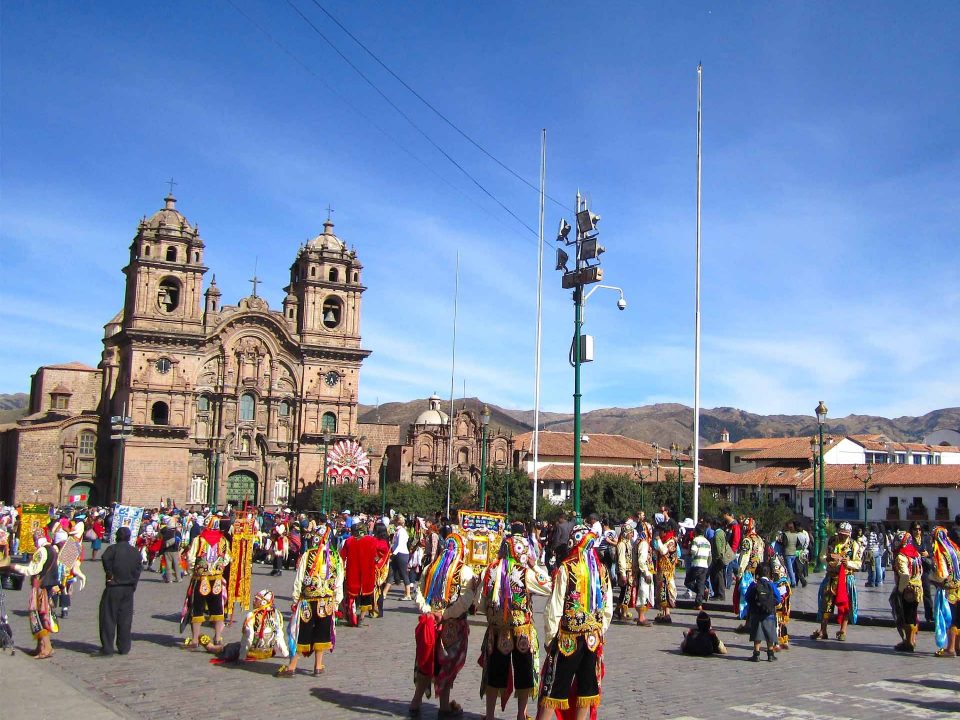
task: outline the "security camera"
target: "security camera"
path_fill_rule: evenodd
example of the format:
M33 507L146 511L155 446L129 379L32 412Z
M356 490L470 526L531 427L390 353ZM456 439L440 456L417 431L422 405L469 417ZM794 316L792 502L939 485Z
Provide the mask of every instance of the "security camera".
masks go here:
M625 299L621 297L618 301L617 304L618 309L622 311L626 309L627 305L627 303Z

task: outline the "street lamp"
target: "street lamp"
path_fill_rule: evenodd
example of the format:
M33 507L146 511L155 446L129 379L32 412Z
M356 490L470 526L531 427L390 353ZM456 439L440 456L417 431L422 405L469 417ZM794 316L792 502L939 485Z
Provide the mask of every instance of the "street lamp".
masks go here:
M826 571L826 565L824 555L827 540L826 535L826 518L824 504L825 500L824 446L824 426L828 411L826 404L821 400L815 410L818 423L819 437L819 515L817 529L817 558L816 571Z
M323 478L321 502L321 512L325 514L327 513L328 494L328 479L327 472L328 446L332 437L331 432L324 432L322 436L324 449L323 468Z
M867 494L869 482L872 482L873 468L873 463L871 462L867 464L867 476L862 478L859 475L859 468L857 464L854 464L853 469L854 478L862 482L864 487L863 492L863 519L864 533L866 533L868 524L867 505Z
M485 405L481 412L482 439L481 448L481 473L479 491L480 510L485 510L486 504L486 481L487 459L487 433L491 415L489 407Z
M599 257L606 250L599 244L597 227L600 217L589 210L578 190L576 198L576 232L574 241L569 239L571 226L565 219L561 220L557 237L557 257L556 270L563 271L562 288L572 290L575 311L574 330L569 360L574 369L574 449L574 512L577 523L582 519L580 503L581 487L581 363L592 361L592 338L582 335L583 311L586 300L597 288L584 295L584 285L602 282L603 274ZM575 245L574 270L569 270L566 266L571 257L560 247L561 243L567 246ZM617 290L620 295L617 305L620 310L624 310L627 304L621 289L609 286L601 286Z
M642 466L639 462L634 462L634 472L640 484L640 510L644 509L644 480L651 478L653 461L651 459L651 467L648 469L646 474L644 474Z
M671 457L677 466L678 484L677 517L678 521L682 519L683 513L683 493L682 474L683 460L679 445L676 442L671 445Z
M811 452L810 462L812 473L813 517L813 556L819 558L819 539L817 529L819 527L820 507L817 477L819 462L819 445L816 436L812 436L810 440Z
M651 464L655 471L655 482L659 484L659 474L660 460L659 455L660 451L660 447L658 443L653 443L654 452L654 456L652 460L651 459Z
M121 504L124 459L125 449L125 443L132 433L132 417L126 416L126 405L124 402L122 415L111 417L111 434L110 439L119 442L117 466L115 481L114 500L117 504Z

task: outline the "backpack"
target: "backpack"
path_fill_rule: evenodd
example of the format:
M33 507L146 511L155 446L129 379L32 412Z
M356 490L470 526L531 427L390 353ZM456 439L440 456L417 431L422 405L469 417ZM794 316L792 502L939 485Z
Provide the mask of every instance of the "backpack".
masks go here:
M773 589L769 581L761 579L756 582L754 601L755 605L763 612L764 616L768 616L775 613L778 602Z

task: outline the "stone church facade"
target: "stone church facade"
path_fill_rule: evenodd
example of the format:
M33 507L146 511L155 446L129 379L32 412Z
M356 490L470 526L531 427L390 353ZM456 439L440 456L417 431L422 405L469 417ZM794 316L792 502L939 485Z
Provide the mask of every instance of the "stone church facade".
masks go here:
M61 482L40 482L55 470L32 467L28 477L24 471L30 451L24 443L33 426L75 425L81 416L95 435L88 482L91 502L115 501L118 470L122 461L120 502L151 506L171 500L181 505L239 502L280 506L308 493L322 478L324 450L343 438L359 439L372 459L362 490L377 491L380 465L387 446L399 442L397 425L359 424L357 409L361 364L371 352L361 347L360 327L363 266L356 253L334 234L332 221L296 252L281 310L273 311L258 293L255 277L252 293L234 305L223 305L214 277L204 291L204 243L197 229L177 210L175 197L168 196L162 209L140 222L130 247L123 309L106 325L99 369L99 395L58 410L53 399L33 398L38 410L11 427L0 428L0 492L17 501L64 501ZM130 436L122 443L110 429L112 416L130 417ZM46 376L52 369L42 367L33 381ZM77 482L70 476L68 494Z

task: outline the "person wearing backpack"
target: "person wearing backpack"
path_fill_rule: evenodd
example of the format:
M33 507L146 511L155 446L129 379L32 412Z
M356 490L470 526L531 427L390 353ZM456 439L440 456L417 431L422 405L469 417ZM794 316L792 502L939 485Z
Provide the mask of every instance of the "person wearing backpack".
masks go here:
M754 648L750 661L759 662L761 642L766 641L767 661L773 661L777 659L773 648L777 643L776 609L782 599L778 588L770 578L771 572L769 562L763 561L756 567L756 579L751 583L746 592L747 616L747 623Z

